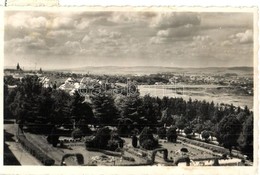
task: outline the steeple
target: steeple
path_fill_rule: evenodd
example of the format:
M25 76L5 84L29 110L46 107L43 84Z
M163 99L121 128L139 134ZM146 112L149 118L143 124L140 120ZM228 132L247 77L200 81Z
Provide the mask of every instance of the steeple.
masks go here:
M17 65L16 69L19 70L21 69L19 65L19 63L17 63Z

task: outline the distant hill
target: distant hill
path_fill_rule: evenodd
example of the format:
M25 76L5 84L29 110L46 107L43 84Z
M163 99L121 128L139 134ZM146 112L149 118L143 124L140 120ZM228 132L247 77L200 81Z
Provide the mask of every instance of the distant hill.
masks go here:
M227 69L232 70L246 71L253 71L253 67L231 67Z
M253 74L253 67L215 67L195 68L185 68L171 67L151 66L141 66L129 67L109 66L89 67L91 66L87 67L84 67L74 68L55 70L56 71L69 72L80 73L101 74L121 74L125 75L129 74L136 75L153 74L162 73L172 73L199 74L223 74L227 73L248 74Z

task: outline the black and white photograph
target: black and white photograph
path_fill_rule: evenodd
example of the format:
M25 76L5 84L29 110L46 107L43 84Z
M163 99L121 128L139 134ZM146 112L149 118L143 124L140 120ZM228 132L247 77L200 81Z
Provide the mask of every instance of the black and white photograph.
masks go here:
M164 7L142 8L117 7L97 8L58 8L54 10L39 8L4 10L3 113L3 145L4 151L3 160L4 166L143 166L194 167L229 166L256 166L258 147L256 143L257 115L257 50L257 10L253 8L235 8L231 9L219 8L168 8Z

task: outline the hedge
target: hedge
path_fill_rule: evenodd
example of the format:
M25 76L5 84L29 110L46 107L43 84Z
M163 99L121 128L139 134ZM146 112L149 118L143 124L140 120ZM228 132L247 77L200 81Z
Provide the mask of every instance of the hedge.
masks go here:
M41 162L45 165L49 165L48 166L54 165L55 161L55 160L51 158L47 155L41 150L32 143L26 139L26 138L20 131L20 134L17 134L17 138L23 147L31 154Z
M219 153L223 154L227 153L227 149L216 145L214 144L202 142L200 139L200 141L191 139L184 138L180 136L179 138L178 136L178 139L184 142L192 144L203 148L211 150L214 153ZM238 158L245 158L242 156L244 155L240 153L236 150L232 150L232 155Z
M107 155L114 156L119 156L117 157L122 156L122 153L120 152L109 151L107 150L96 148L90 147L86 147L87 150L90 151L94 151L103 153Z

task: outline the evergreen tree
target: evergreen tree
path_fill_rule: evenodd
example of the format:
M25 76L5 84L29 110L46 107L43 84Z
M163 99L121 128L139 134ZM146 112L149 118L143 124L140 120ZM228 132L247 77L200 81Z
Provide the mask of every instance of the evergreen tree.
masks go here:
M241 150L244 154L248 155L248 156L252 161L253 159L253 149L254 151L253 144L254 146L253 139L254 132L253 131L254 127L253 122L253 115L250 115L250 117L249 115L243 125L242 131L238 140Z
M224 117L219 123L217 128L217 132L216 135L219 143L223 145L224 147L229 149L231 155L232 147L234 146L238 146L237 140L240 134L241 128L241 124L238 120L235 115L231 115Z
M167 135L167 139L169 142L173 142L176 143L178 135L177 134L176 128L177 130L177 128L173 126L169 128L166 135Z
M94 114L95 117L98 122L99 125L115 125L118 123L116 122L119 117L118 111L115 105L114 99L112 95L103 93L99 93L101 94L91 96L91 100Z

